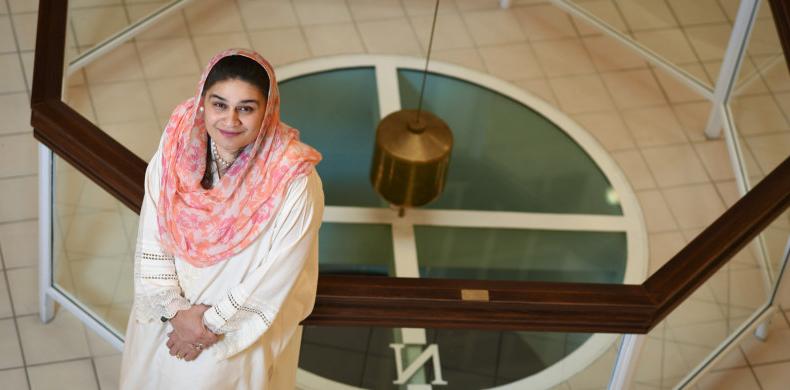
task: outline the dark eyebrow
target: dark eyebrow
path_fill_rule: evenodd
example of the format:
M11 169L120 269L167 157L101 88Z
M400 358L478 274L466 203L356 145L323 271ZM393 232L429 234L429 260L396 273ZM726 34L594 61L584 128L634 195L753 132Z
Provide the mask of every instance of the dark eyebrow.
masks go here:
M260 105L259 101L255 99L248 99L240 101L240 104L245 104L254 103L258 105ZM212 93L209 97L211 98L215 98L224 102L228 101L224 98L216 94Z

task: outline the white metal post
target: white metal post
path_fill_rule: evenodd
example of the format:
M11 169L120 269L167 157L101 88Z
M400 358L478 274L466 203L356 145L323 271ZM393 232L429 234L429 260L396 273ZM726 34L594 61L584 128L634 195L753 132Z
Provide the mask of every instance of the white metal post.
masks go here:
M638 366L638 359L645 339L645 335L627 334L623 337L612 373L611 379L607 390L618 390L631 388L630 383L632 382L635 371Z
M47 292L52 283L52 244L53 219L52 214L53 188L52 183L52 167L53 155L51 150L40 143L38 148L39 156L39 222L38 226L39 236L39 273L38 284L39 306L39 316L42 322L46 323L52 320L54 316L54 301L48 296Z
M718 138L721 134L721 129L724 119L724 109L729 100L738 78L740 68L742 64L751 33L759 10L760 0L741 0L739 7L715 87L712 101L713 105L704 134L709 139Z

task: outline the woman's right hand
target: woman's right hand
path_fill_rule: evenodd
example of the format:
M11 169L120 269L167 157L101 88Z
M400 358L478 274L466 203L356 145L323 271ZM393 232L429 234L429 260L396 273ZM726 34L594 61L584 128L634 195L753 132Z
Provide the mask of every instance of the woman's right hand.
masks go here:
M190 309L179 311L170 321L174 332L178 339L184 342L195 344L200 344L207 348L217 342L218 336L207 329L203 322L203 313L211 306L202 305L193 305Z

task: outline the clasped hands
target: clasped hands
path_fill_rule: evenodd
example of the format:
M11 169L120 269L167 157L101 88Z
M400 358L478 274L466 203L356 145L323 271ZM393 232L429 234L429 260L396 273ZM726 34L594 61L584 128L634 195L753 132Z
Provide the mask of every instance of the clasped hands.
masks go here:
M169 349L170 355L187 361L191 361L197 358L203 350L209 347L218 341L219 336L208 330L203 323L203 313L211 306L201 305L193 305L190 309L180 311L170 320L173 330L168 335L168 340L166 344Z

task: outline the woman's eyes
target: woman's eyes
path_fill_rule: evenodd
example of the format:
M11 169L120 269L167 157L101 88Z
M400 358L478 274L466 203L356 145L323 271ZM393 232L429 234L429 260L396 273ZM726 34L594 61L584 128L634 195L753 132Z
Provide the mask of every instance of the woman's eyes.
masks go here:
M237 108L240 112L249 113L255 110L253 107L246 106L242 106ZM215 102L214 104L213 102L213 106L219 110L224 110L228 108L228 106L224 103L219 102Z

